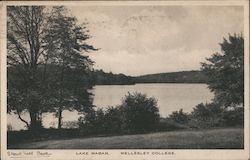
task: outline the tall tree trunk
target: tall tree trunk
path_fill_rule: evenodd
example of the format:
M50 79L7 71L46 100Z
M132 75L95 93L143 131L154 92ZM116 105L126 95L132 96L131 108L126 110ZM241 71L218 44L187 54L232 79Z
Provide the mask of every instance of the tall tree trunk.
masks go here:
M63 58L62 71L61 69L60 81L61 83L59 95L60 94L59 100L60 99L59 103L58 116L58 129L61 129L62 117L62 112L63 108L62 104L63 100L63 89L64 75L64 60Z
M32 130L35 130L37 127L37 121L36 114L32 112L30 112L30 121L31 119L30 124L30 128L28 129Z
M42 128L42 125L41 120L39 116L39 113L35 111L31 111L29 112L30 114L30 118L31 122L30 120L29 130L34 131L36 131Z
M58 110L58 129L61 129L62 125L62 107L60 106Z

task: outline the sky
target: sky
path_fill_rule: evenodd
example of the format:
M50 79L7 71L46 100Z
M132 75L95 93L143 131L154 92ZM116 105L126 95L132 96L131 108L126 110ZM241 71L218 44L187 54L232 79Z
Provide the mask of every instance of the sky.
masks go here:
M89 53L90 58L95 61L94 69L102 69L107 72L120 73L134 76L146 74L192 70L200 70L200 62L204 62L206 57L210 57L214 52L220 52L220 48L219 43L223 42L223 37L227 38L229 33L243 34L244 27L243 24L243 7L237 6L177 6L76 6L68 7L69 11L77 18L79 23L89 23L86 25L92 38L87 41L87 42L100 50Z

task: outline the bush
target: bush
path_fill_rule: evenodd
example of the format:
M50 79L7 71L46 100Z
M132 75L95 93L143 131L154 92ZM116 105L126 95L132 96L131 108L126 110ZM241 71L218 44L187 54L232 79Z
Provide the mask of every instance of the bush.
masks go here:
M169 118L175 122L182 124L184 124L188 123L189 118L188 114L183 112L183 109L178 110L180 111L175 111L171 113L173 114L169 115Z
M136 93L132 94L128 93L123 100L122 104L120 107L122 114L122 130L130 133L133 132L140 132L154 130L157 126L158 125L160 116L159 115L159 110L157 107L157 100L153 97L147 98L146 94Z
M121 131L121 127L122 123L121 118L121 112L119 107L108 107L106 111L105 111L102 109L98 109L97 111L93 111L89 113L84 117L80 117L78 120L78 124L81 130L86 133L88 134L90 133L94 134L113 133L120 133Z
M121 120L122 114L122 113L119 107L108 107L108 109L106 111L105 118L103 122L105 127L103 128L105 128L105 132L110 133L118 133L122 132L121 130L122 122L122 118Z
M199 128L219 127L220 126L243 126L244 124L244 108L242 107L231 108L233 109L229 110L229 108L223 108L218 104L217 103L203 104L201 103L194 108L192 113L191 114L191 118L188 124L192 127Z
M214 103L205 104L201 103L202 104L198 104L193 110L191 114L194 118L204 121L205 121L211 118L212 117L216 117L221 115L223 111L223 109L218 104Z
M175 111L166 119L177 127L196 128L206 128L222 126L223 125L223 121L222 116L223 110L220 106L220 105L214 103L206 104L201 103L196 106L191 113L184 113L182 109L178 110L180 111Z
M214 103L205 104L201 103L202 104L198 104L193 110L191 114L191 118L189 122L189 126L196 128L206 128L222 126L223 124L222 116L223 110L218 104Z
M104 118L105 114L103 110L104 109L99 109L96 111L94 110L90 112L83 117L79 117L78 122L79 128L81 128L84 132L88 134L91 133L96 133L103 132L104 130Z
M204 128L219 127L227 125L231 124L234 122L239 125L240 117L243 117L239 114L241 113L235 115L234 112L236 111L232 111L232 113L229 113L217 103L213 103L205 104L201 103L196 106L190 114L186 113L185 114L181 108L180 110L174 112L169 116L168 121L172 121L176 123L177 124L171 123L179 127L181 126L195 128ZM234 114L234 117L230 117L233 116Z
M225 125L228 126L243 126L244 124L244 108L242 107L236 107L238 108L234 108L233 110L224 111L222 115L223 120Z
M99 108L97 111L93 111L88 114L84 117L79 117L79 127L87 133L94 133L98 134L105 133L134 133L147 131L151 131L157 128L159 121L159 110L157 107L157 103L156 99L152 97L148 98L145 94L137 93L132 94L128 93L123 100L121 105L116 107L110 107L105 111Z

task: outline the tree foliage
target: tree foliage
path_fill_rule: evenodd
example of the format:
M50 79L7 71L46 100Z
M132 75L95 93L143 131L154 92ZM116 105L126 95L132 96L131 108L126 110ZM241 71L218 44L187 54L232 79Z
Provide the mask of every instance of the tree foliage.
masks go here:
M199 104L194 107L191 113L184 113L181 108L181 110L172 112L165 120L164 118L166 124L162 125L162 127L167 127L165 126L171 124L171 121L173 121L176 123L172 123L172 126L168 126L171 128L179 128L177 127L186 128L207 128L218 127L239 126L243 126L244 124L244 108L242 107L230 108L232 109L225 108L220 105L220 104L212 102L213 103L205 103L207 104L201 103Z
M44 32L43 34L45 16L44 11L44 7L38 6L8 6L7 9L7 53L8 51L7 59L8 67L12 69L8 69L8 111L13 110L17 113L20 119L24 122L31 128L39 128L41 125L41 114L43 110L42 107L42 98L43 94L42 90L41 72L38 71L38 67L39 63L43 63L43 48L42 46L44 38ZM30 115L31 121L30 125L22 119L20 114L25 109L29 111Z
M183 113L183 109L181 109L178 111L171 112L173 113L169 115L169 117L172 121L173 120L178 123L183 124L187 123L189 119L188 114L184 112Z
M145 94L137 93L132 94L128 93L123 100L122 104L116 107L109 107L107 110L99 109L97 111L93 110L94 111L79 119L79 127L86 131L86 132L99 133L135 133L147 131L152 131L157 128L159 121L159 110L157 106L157 102L155 98L152 97L148 98Z
M191 112L193 118L198 119L202 121L209 121L209 119L215 119L217 117L221 117L221 114L223 110L218 104L213 103L205 104L201 103L199 104L194 108L193 109L192 114Z
M102 70L94 70L92 73L92 74L94 78L94 83L98 85L120 85L129 84L133 84L135 83L134 78L134 77L123 75L125 74L114 74L111 72L107 73Z
M207 82L207 78L206 76L203 72L199 71L191 70L193 71L184 71L176 72L162 73L143 75L135 77L134 78L135 83L205 83Z
M134 94L127 93L129 94L124 96L126 97L122 100L121 110L123 114L122 117L124 125L123 126L124 129L130 131L128 132L141 131L150 130L154 129L154 128L159 121L159 110L157 106L157 100L153 97L148 98L146 94L143 94L135 92Z
M82 54L84 52L95 51L96 49L92 46L85 43L85 40L89 39L88 31L85 26L78 25L75 17L68 16L67 14L68 10L63 7L59 6L60 7L53 7L52 11L52 15L48 19L49 23L48 26L46 39L48 43L48 58L53 65L57 66L55 71L54 78L56 80L55 87L55 93L53 97L54 105L57 110L56 115L58 118L58 128L61 128L62 112L65 108L69 110L76 109L82 111L86 111L87 107L91 107L92 101L91 95L88 91L91 87L91 81L88 77L88 73L93 65L93 61L86 55ZM78 103L81 101L83 103Z
M8 66L8 112L13 112L17 113L20 119L31 129L36 129L41 127L41 116L43 112L51 111L56 112L61 122L61 113L64 108L71 109L77 109L84 112L88 110L92 105L91 95L88 91L91 87L90 79L87 78L93 64L89 57L82 53L97 50L92 46L87 44L86 40L90 38L88 31L85 26L77 24L76 18L71 16L64 7L23 6L8 6L7 9L7 47L8 52L7 56ZM21 117L21 113L26 111L29 112L31 120L30 124ZM59 127L62 125L60 121Z
M235 106L243 103L244 99L244 40L242 36L233 35L229 35L229 38L227 39L224 38L223 42L220 44L222 52L213 54L211 58L207 58L207 62L202 63L202 71L208 76L208 81L209 89L215 93L215 101L226 107L231 106Z

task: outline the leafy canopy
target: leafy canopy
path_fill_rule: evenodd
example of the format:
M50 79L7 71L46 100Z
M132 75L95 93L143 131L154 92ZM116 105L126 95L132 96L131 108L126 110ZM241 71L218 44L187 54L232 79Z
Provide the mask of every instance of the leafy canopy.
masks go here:
M8 112L13 112L17 113L20 119L30 128L36 128L41 125L42 113L57 110L58 106L70 106L66 109L76 109L84 112L89 109L92 103L91 96L87 90L91 88L90 80L88 78L88 73L93 64L89 57L83 53L96 50L93 46L87 44L86 40L90 38L88 31L84 25L78 25L76 18L70 15L64 7L25 6L7 6L7 51L8 73ZM31 120L30 124L21 117L21 113L28 110Z
M213 54L210 58L207 58L207 62L202 63L202 71L207 75L208 79L208 83L209 89L215 93L215 97L214 101L226 107L230 106L234 107L238 105L243 105L244 97L244 40L242 36L234 35L229 35L228 39L224 39L222 43L220 43L221 49L221 53L217 53Z

